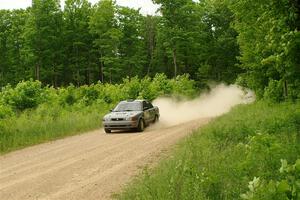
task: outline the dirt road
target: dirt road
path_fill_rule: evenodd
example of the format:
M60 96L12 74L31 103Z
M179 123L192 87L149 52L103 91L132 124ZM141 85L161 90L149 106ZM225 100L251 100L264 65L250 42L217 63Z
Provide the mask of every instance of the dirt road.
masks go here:
M148 128L144 133L130 133L106 134L101 130L45 144L39 145L5 155L0 157L0 200L50 199L57 200L75 199L98 200L110 198L112 192L116 192L135 175L140 172L141 168L151 161L158 159L159 153L174 144L180 139L187 135L196 128L208 122L208 119L202 119L179 125L170 127L162 127L159 124Z

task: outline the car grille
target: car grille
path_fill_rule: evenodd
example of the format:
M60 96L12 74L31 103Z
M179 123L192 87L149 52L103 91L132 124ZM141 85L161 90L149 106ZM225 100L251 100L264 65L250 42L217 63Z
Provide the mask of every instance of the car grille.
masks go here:
M124 121L126 119L122 118L113 118L110 120L115 121Z
M114 128L121 128L132 127L129 125L110 125L105 127Z

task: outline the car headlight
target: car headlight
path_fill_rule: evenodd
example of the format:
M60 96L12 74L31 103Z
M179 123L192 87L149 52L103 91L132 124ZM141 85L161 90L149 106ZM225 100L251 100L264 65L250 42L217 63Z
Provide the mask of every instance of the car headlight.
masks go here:
M110 119L108 118L103 118L103 121L110 121Z
M132 117L128 117L127 116L126 121L137 121L138 120L138 116L134 116Z

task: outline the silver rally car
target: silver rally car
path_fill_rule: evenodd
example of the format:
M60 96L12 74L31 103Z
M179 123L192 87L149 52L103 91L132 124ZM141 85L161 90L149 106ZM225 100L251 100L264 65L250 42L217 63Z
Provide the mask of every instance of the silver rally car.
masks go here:
M142 132L146 126L159 120L160 115L158 107L154 106L149 102L145 100L130 100L126 101L122 101L108 114L104 116L103 121L103 125L106 133L111 133L112 130L127 130L134 129L140 132Z

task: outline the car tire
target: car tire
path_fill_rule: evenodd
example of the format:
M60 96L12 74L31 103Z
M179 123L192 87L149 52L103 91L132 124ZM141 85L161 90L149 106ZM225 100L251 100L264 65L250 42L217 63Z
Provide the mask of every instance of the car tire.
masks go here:
M145 123L143 119L140 119L139 122L137 129L138 132L143 132L145 128Z
M153 123L155 123L159 121L159 118L156 114L155 117L153 121Z
M111 130L110 129L106 129L105 127L105 133L111 133Z

